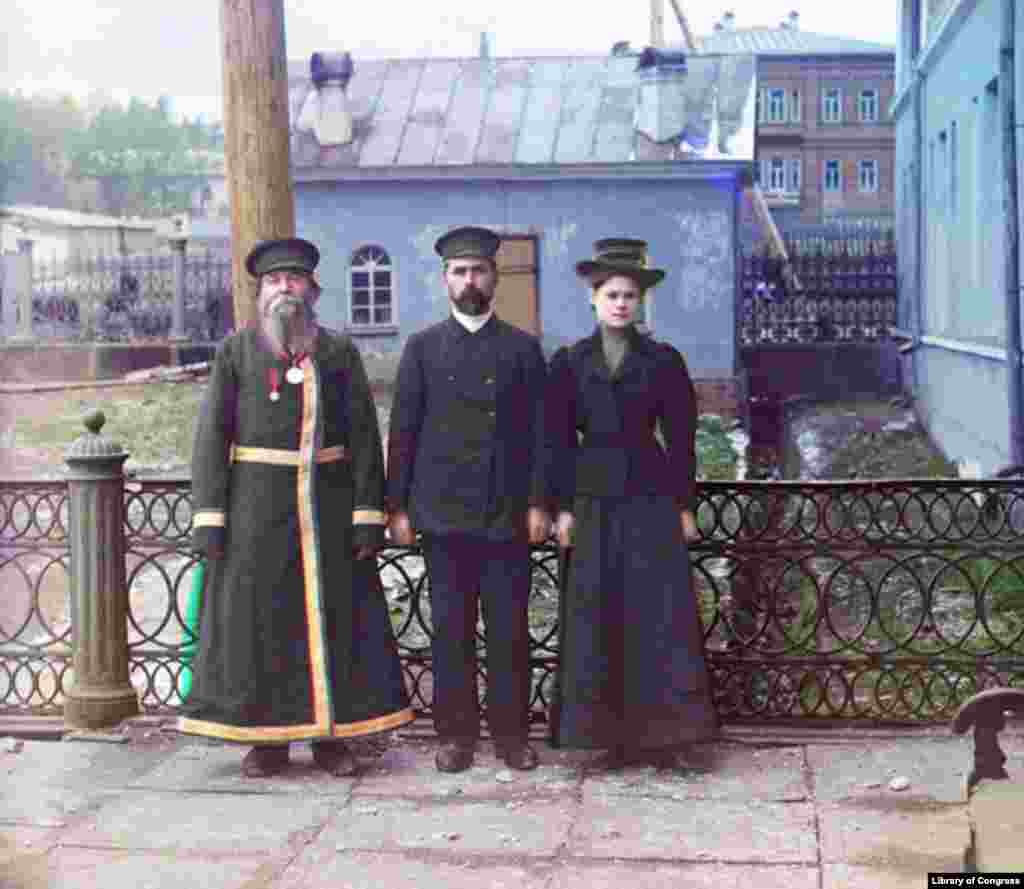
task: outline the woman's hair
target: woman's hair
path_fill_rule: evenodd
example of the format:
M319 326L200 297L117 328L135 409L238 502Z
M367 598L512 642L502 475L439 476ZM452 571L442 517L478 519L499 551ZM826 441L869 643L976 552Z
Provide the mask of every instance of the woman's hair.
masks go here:
M613 277L622 276L634 281L638 285L640 298L644 296L646 289L627 272L606 270L600 270L589 273L589 281L592 292L595 292Z

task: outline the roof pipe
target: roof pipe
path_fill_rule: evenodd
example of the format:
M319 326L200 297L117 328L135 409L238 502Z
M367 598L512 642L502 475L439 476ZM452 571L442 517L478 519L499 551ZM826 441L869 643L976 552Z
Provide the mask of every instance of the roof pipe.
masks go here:
M1019 258L1018 178L1017 173L1017 128L1015 124L1015 0L1002 0L999 93L1002 128L1003 191L1005 212L1005 255L1006 319L1007 387L1009 411L1010 464L1017 465L1024 463L1024 418L1022 411L1021 295Z

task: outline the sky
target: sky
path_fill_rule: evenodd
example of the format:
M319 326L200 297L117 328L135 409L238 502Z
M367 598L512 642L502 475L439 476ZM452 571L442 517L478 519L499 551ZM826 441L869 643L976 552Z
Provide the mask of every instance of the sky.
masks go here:
M176 98L175 109L182 113L219 115L221 105L220 0L177 0L167 3L139 0L5 0L4 32L0 33L0 89L70 93L84 99L93 94L123 101L134 94L150 101L165 93ZM650 0L621 0L611 3L589 0L516 0L499 4L490 0L445 0L429 4L413 0L374 0L355 3L336 0L284 0L287 58L305 60L315 51L351 51L356 67L360 58L476 55L482 30L491 33L492 55L507 56L590 53L607 54L615 42L628 39L635 48L649 43ZM855 3L813 3L802 9L796 0L724 0L714 3L680 0L693 32L706 35L727 8L736 13L736 27L776 26L794 9L799 12L801 30L896 45L899 10L898 0L861 0ZM663 0L666 42L682 40L670 3Z

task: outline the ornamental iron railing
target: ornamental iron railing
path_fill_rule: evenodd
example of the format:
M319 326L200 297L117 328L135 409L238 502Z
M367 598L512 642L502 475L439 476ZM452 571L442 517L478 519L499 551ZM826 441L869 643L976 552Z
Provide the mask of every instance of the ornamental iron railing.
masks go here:
M832 719L886 723L945 721L974 693L995 686L1024 687L1024 487L1019 480L890 480L842 482L705 482L698 484L700 539L689 547L693 586L704 627L705 647L718 711L727 722ZM65 483L6 481L0 489L0 714L58 714L72 673L73 616L69 612L68 492ZM130 671L145 711L172 713L179 709L184 647L194 640L185 624L186 603L197 562L190 545L191 494L189 481L128 481L124 489ZM423 716L431 713L430 579L418 547L388 547L379 556L380 575L414 706ZM546 722L558 665L558 550L549 545L534 547L530 613L533 721Z
M765 250L742 248L739 254L739 287L741 306L738 315L738 340L741 347L763 346L772 344L847 343L879 342L886 340L897 321L897 268L895 251L879 253L870 243L864 254L846 252L826 253L819 250L806 253L791 245L789 254L792 268L800 287L786 286L780 259L768 256Z
M167 336L171 333L177 273L183 275L183 335L197 342L218 341L226 333L231 295L231 264L229 256L207 252L187 254L179 268L174 254L162 253L83 257L73 257L65 261L40 261L32 266L32 332L35 337L108 341L118 341Z

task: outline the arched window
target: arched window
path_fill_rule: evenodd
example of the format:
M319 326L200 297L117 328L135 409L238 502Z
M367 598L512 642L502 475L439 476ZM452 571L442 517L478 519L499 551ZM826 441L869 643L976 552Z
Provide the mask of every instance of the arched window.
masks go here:
M380 246L368 245L358 249L353 253L350 264L350 309L349 322L352 328L369 328L381 326L390 326L396 323L395 314L393 269L389 255Z

